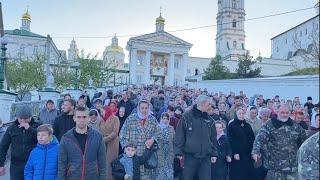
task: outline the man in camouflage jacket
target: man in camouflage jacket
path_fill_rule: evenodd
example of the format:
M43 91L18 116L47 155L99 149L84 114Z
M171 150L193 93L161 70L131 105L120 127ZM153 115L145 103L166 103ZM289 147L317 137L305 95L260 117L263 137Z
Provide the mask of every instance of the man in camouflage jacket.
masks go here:
M318 180L319 178L319 132L309 138L303 143L299 149L298 156L298 169L299 179L302 180Z
M256 162L261 155L260 149L265 146L268 152L268 156L266 160L265 168L268 169L267 180L296 180L298 167L297 162L297 157L298 145L302 143L307 137L306 131L298 124L292 120L289 116L289 108L284 105L279 108L278 112L278 116L274 116L271 120L266 122L260 130L254 142L252 153L252 157Z

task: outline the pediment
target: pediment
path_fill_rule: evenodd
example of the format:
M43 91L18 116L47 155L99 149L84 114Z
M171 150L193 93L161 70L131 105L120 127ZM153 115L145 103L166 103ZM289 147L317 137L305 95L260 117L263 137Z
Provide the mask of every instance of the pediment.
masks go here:
M132 38L130 40L142 42L155 43L165 44L174 45L186 46L190 47L193 45L189 43L180 39L180 38L174 36L166 32L155 32L157 33L148 34Z

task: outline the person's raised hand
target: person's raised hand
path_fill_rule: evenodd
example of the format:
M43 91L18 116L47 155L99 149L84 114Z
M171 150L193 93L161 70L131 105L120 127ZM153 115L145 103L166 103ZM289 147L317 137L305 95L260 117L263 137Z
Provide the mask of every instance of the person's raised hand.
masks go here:
M20 123L19 126L19 128L25 128L23 129L28 130L30 126L29 123Z

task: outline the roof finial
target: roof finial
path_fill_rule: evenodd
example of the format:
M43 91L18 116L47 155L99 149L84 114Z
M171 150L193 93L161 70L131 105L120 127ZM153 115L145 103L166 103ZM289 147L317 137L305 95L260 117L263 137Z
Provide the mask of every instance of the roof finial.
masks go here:
M160 17L162 14L162 7L160 5Z
M27 5L27 12L28 14L29 5Z
M114 37L116 37L116 33L115 32Z

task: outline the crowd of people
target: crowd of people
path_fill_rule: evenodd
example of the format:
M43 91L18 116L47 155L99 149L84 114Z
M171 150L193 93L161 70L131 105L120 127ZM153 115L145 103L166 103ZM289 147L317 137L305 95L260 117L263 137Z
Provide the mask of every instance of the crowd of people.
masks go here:
M58 104L56 109L53 100L47 100L46 105L37 118L32 118L32 109L27 106L19 107L16 114L17 120L4 131L0 122L0 176L6 174L5 163L10 157L10 180L30 179L89 180L99 179L116 180L262 180L274 180L319 179L319 104L313 104L311 96L307 97L304 104L299 96L291 100L282 99L277 94L273 97L265 97L261 95L246 95L242 90L237 94L233 92L209 92L205 89L189 89L182 87L176 87L149 85L140 87L132 86L116 94L111 90L95 93L92 99L86 91L77 99L73 99L69 93L64 95L62 104Z

